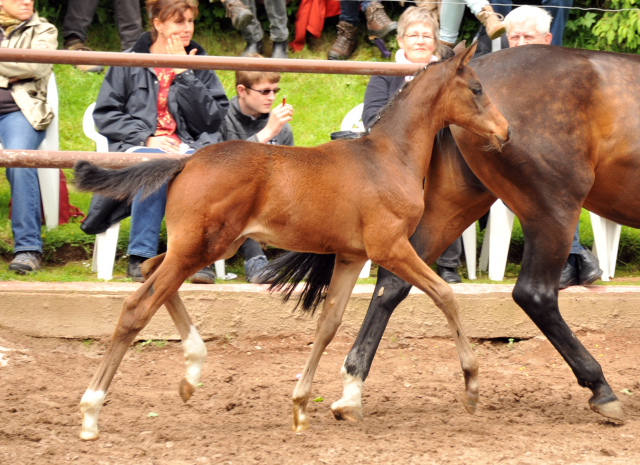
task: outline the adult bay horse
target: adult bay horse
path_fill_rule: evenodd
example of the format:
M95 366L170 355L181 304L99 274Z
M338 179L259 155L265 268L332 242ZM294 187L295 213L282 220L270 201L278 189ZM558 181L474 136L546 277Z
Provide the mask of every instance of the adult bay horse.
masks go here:
M640 56L561 48L553 46L530 45L506 50L474 60L469 65L478 75L495 105L508 120L512 131L511 142L500 152L485 153L485 141L460 127L451 126L451 131L464 159L453 155L457 150L452 137L443 137L432 158L425 188L425 212L410 241L422 259L431 265L448 245L485 212L498 197L519 217L525 239L524 255L513 297L563 357L573 371L580 386L591 389L590 408L606 417L621 421L623 414L619 401L606 381L600 366L576 337L561 316L558 307L558 289L561 271L569 253L573 234L582 206L606 218L640 229L640 85ZM375 291L362 327L341 371L344 383L343 397L331 406L337 419L361 419L361 390L387 323L393 311L408 294L411 286L388 270L380 267ZM280 280L273 285L278 290L291 276L320 275L332 267L327 257L289 254L269 266L275 270L280 266ZM322 294L322 281L312 279L305 292L308 304Z
M458 307L450 288L417 255L408 241L423 213L422 189L435 135L445 125L456 124L467 128L484 140L486 152L499 151L509 138L508 123L489 101L474 73L466 65L476 47L471 47L448 60L425 67L389 107L371 134L358 140L338 141L311 148L284 147L238 141L218 144L201 149L188 160L159 159L119 170L104 170L82 161L75 167L77 188L120 199L131 199L142 187L144 196L170 179L165 213L168 239L167 252L144 263L142 269L147 281L125 301L117 327L99 367L81 401L83 439L98 438L97 416L111 381L129 345L161 305L165 304L182 337L188 371L180 386L181 398L189 400L198 383L206 349L176 292L187 277L209 263L232 256L247 237L290 250L335 254L335 265L325 304L319 319L314 345L293 395L293 430L300 431L309 428L306 412L313 376L322 353L337 331L349 297L364 262L368 256L427 293L447 317L466 378L465 407L473 411L478 397L477 360L459 324Z

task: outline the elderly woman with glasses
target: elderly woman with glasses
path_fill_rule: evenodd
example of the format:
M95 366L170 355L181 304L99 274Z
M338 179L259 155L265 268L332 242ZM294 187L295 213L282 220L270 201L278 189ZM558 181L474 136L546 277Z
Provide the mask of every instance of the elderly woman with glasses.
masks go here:
M396 54L396 61L402 63L415 63L426 64L439 60L434 54L439 47L438 26L429 10L425 8L408 7L398 20L397 39L400 47ZM372 76L366 88L362 120L367 131L374 124L380 111L391 100L407 81L411 80L414 76ZM460 263L460 256L462 248L461 238L459 238L437 259L438 273L447 283L458 283L462 280L456 270Z
M139 151L159 153L178 152L186 153L220 141L217 132L226 114L229 104L225 91L214 71L164 68L111 67L106 74L97 99L93 117L99 132L108 138L110 151ZM149 14L150 32L144 33L129 52L136 53L182 55L206 55L204 49L192 39L198 9L196 0L147 0L146 5ZM128 249L129 261L127 276L136 281L144 281L139 268L142 262L157 255L160 230L166 203L166 186L142 200L139 193L131 207L131 226ZM190 278L190 282L213 283L215 278L212 270L208 267Z

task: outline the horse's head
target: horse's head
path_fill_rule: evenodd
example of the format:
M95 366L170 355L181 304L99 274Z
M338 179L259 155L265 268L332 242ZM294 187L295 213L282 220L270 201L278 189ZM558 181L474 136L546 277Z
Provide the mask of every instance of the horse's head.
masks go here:
M461 51L444 63L447 70L447 74L440 101L444 110L445 125L454 124L462 127L482 137L487 138L493 147L499 151L510 138L510 131L507 121L491 102L485 93L477 76L472 69L466 66L473 55L477 45L477 43Z

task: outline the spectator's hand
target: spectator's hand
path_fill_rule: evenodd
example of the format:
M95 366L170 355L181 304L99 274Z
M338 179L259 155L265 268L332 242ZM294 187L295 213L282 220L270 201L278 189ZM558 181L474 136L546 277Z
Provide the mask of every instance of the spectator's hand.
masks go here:
M167 53L171 55L178 55L187 56L186 51L179 36L174 34L168 40ZM187 70L185 69L178 69L174 68L174 71L177 75ZM195 48L190 51L189 56L193 56L198 52Z
M170 137L166 136L151 136L147 138L145 145L150 148L157 148L170 153L179 153L179 144L175 140Z
M266 126L257 135L259 142L263 143L268 141L280 133L285 123L292 120L293 112L293 107L289 104L281 105L283 104L279 104L271 110L270 116Z
M20 80L19 78L15 77L14 78L10 78L9 80L9 84L15 83L16 82Z

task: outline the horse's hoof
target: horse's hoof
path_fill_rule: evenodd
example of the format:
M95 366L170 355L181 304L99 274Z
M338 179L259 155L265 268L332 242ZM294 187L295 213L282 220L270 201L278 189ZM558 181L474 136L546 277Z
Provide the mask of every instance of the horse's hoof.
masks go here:
M306 402L296 403L294 400L293 411L293 416L292 431L297 432L301 432L306 431L309 427L309 423L308 419L306 415L306 410L302 405L306 406Z
M182 400L182 401L186 403L192 396L195 391L195 387L194 387L184 378L183 378L180 383L179 388L179 393Z
M595 412L607 418L620 422L624 422L624 415L620 403L617 399L615 400L600 404L596 403L589 402L590 408Z
M332 412L336 420L362 421L363 417L362 410L360 406L341 405L340 400L333 403L331 407Z
M80 439L87 441L90 441L97 440L99 436L98 431L88 431L83 429L80 434Z
M459 400L469 414L474 414L477 408L478 404L478 400L476 399L472 399L468 397L464 396L459 399Z
M292 426L292 431L298 433L304 432L305 431L309 429L309 424L307 420L296 423L295 420Z

